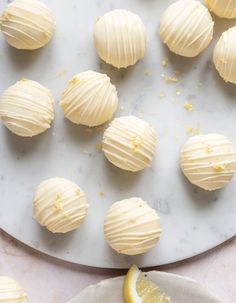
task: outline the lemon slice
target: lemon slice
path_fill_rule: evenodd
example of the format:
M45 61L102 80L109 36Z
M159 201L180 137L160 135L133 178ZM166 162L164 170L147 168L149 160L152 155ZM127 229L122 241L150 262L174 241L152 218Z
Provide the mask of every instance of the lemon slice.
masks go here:
M144 273L141 272L136 265L133 265L129 270L124 280L124 294L125 302L128 303L171 303L170 298L160 291L159 287L154 283L152 281L148 280Z

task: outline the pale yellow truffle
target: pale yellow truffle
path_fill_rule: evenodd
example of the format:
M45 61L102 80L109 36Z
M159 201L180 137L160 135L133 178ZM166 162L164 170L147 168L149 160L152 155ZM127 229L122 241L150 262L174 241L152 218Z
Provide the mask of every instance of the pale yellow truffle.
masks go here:
M87 71L76 75L70 80L68 84L63 93L62 98L60 105L63 110L65 115L68 119L74 123L79 124L85 125L91 127L97 126L102 124L106 122L111 119L118 106L118 100L117 91L115 87L111 82L109 77L107 75L92 71Z
M214 50L213 60L216 68L220 75L226 82L230 82L236 84L236 51L235 53L236 45L236 27L233 27L223 33L216 46Z
M105 218L104 229L105 237L109 245L115 250L120 253L128 255L135 255L144 253L154 246L155 246L159 239L161 234L160 220L158 215L154 209L153 209L145 202L140 198L134 197L134 198L122 200L113 204L108 211Z
M7 5L4 11L0 20L0 28L5 37L6 41L12 46L18 49L29 50L34 50L42 47L46 45L50 40L55 30L55 21L52 13L48 7L43 3L37 0L15 0Z
M54 118L54 100L50 91L46 88L37 82L31 80L24 79L11 86L6 90L0 98L0 116L5 126L13 133L20 136L27 137L31 137L39 134L45 131L50 128L51 123Z
M12 278L4 276L0 276L0 302L3 303L26 303L28 302L27 297L27 295L20 285L14 280Z
M161 18L160 27L160 35L162 40L169 48L173 52L179 55L187 57L194 57L200 54L210 43L213 37L213 31L214 23L208 9L199 2L200 1L191 0L179 0L170 5L163 14Z
M219 17L224 18L233 19L231 18L236 18L236 0L205 0L205 2L209 9L211 11L216 15Z
M236 169L236 153L232 144L227 137L217 134L209 134L205 135L200 135L192 137L186 142L181 151L181 167L184 174L191 183L209 191L223 188L232 178Z
M50 231L54 233L65 233L73 230L79 227L82 223L86 215L89 206L86 200L84 192L74 183L68 180L61 178L52 178L46 180L39 184L35 192L33 203L34 215L35 220L41 225L46 227Z
M150 165L154 155L155 151L156 137L156 133L152 126L151 126L145 121L134 116L127 116L114 119L106 130L103 137L102 147L105 155L108 160L113 164L118 167L125 170L135 172L139 171Z
M136 63L139 59L143 58L145 53L146 47L146 42L147 38L145 26L139 16L131 12L124 10L114 10L107 13L103 16L98 18L95 24L94 29L94 44L99 57L107 63L111 64L118 68L125 68Z

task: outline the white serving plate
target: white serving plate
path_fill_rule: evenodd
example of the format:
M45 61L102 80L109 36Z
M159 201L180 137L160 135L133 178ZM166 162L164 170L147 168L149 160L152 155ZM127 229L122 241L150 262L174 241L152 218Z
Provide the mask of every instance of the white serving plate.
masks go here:
M152 271L147 273L148 278L157 283L160 288L162 292L164 292L169 295L171 299L171 303L200 303L221 303L222 301L214 296L202 286L196 282L188 278L176 275L163 272ZM90 286L83 290L81 293L67 303L85 303L83 302L92 303L102 302L111 303L124 303L123 295L122 291L123 285L123 281L124 277L120 277L118 278L105 280L96 285Z
M0 88L1 92L23 76L40 82L51 89L58 103L63 88L68 79L76 73L90 69L106 72L117 86L123 111L118 111L116 116L133 114L144 118L156 127L158 135L158 151L151 168L135 174L122 171L109 164L105 159L101 151L96 151L95 144L101 142L102 132L77 126L64 119L57 103L56 110L56 118L52 128L42 135L29 139L17 137L0 125L0 227L19 240L38 250L58 258L81 264L100 267L127 268L132 262L142 267L164 264L185 259L203 252L227 240L236 233L236 178L223 190L210 193L196 188L188 183L182 175L179 166L179 152L182 145L189 136L186 132L187 127L200 127L203 132L217 132L230 136L236 147L236 131L235 127L236 107L236 86L224 84L215 71L211 63L212 49L215 43L197 59L186 59L170 54L160 41L157 32L160 16L165 7L173 1L115 0L94 1L62 0L44 1L53 9L57 20L57 31L51 43L43 49L32 52L18 51L8 46L0 35ZM147 201L159 212L163 229L162 237L158 245L147 254L135 257L122 256L111 250L105 242L103 232L103 220L108 207L115 201L133 196L140 196ZM99 61L94 50L92 40L92 29L95 18L112 8L126 8L140 15L148 29L148 48L145 58L133 67L120 71ZM54 235L38 225L32 218L32 198L34 189L43 179L55 176L69 178L79 184L85 190L90 206L88 216L80 229L65 235ZM173 75L174 69L179 72L179 83L166 84L160 74ZM233 22L216 20L216 37ZM194 107L193 112L187 112L182 105L187 100L191 100ZM166 53L170 60L168 67L162 67L161 62ZM161 92L165 92L167 96L163 98L158 97ZM7 2L0 1L0 11ZM176 95L176 88L181 90L181 96ZM99 194L105 192L104 198Z

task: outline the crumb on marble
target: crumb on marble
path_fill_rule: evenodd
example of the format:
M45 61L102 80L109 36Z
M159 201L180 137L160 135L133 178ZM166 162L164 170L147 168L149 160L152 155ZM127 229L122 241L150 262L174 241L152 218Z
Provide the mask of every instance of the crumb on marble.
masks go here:
M163 60L162 58L162 66L165 67L167 66L169 62L169 58L167 56L164 56Z
M96 132L98 132L98 133L103 131L104 130L104 126L99 126L95 127Z
M101 191L100 190L99 195L102 199L103 198L105 197L105 192Z
M102 151L102 143L97 143L96 146L96 150L100 151L101 149Z
M180 96L181 94L181 92L179 88L176 88L175 92L177 96Z
M185 109L188 111L192 111L193 107L193 105L190 101L186 101L183 106L184 106L184 110Z
M166 93L164 92L160 92L159 94L159 98L163 98L166 97Z
M178 78L174 76L170 76L162 74L161 76L167 84L176 83L178 82Z
M149 69L145 69L144 71L144 75L147 76L149 76L151 73Z

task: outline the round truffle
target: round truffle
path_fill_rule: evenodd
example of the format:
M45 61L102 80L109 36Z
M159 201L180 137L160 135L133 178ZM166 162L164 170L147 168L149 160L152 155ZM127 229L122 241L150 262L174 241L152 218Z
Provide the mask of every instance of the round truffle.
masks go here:
M40 48L47 44L52 37L55 30L55 21L52 13L48 7L40 1L36 0L15 0L7 5L0 20L0 28L5 37L6 41L12 46L18 49L28 50L32 50Z
M79 227L82 223L86 215L89 206L86 200L84 192L74 183L68 180L61 178L51 178L40 183L36 190L34 197L33 203L34 215L35 220L41 225L46 227L50 231L54 233L65 233L73 230Z
M157 243L161 234L160 220L155 210L148 206L149 205L140 198L135 197L130 199L126 199L115 203L111 206L106 215L104 226L104 232L106 240L111 247L119 253L130 255L135 255L145 253Z
M127 116L114 119L106 130L103 137L102 148L106 157L111 163L120 168L124 170L135 172L139 171L150 165L154 155L155 151L156 137L156 133L153 127L152 127L145 121L134 116Z
M200 1L191 0L179 0L170 5L163 14L161 18L160 27L160 35L162 40L169 48L173 52L179 55L186 57L194 57L200 54L210 43L213 37L213 31L214 23L208 9L199 2Z
M0 98L0 116L5 126L13 133L20 136L25 137L31 137L39 134L50 128L50 124L54 118L54 100L50 91L46 88L40 84L32 80L22 79L22 80L11 86L6 90Z
M213 60L216 68L220 75L226 82L230 82L236 84L236 51L235 53L236 45L236 27L233 27L223 33L216 46L214 50Z
M106 122L111 119L113 115L117 108L118 102L117 90L113 84L112 85L110 79L107 75L92 71L88 71L80 73L74 76L69 82L63 93L62 98L60 105L64 112L64 114L68 119L74 123L79 124L85 125L91 127L97 126L102 124Z
M11 278L4 276L0 276L0 302L3 303L26 303L28 302L27 297L27 295L20 285L14 280Z
M145 53L146 47L146 42L147 38L145 26L139 16L131 12L124 10L114 10L105 14L104 16L97 18L94 28L94 44L99 57L107 63L111 64L118 68L125 68L136 63L139 59L143 58Z
M223 188L232 178L236 169L236 153L232 144L227 137L217 134L208 134L206 135L200 135L192 137L186 142L181 151L181 167L184 174L191 183L204 189L210 191Z
M209 9L211 11L216 15L219 17L224 18L233 19L231 18L236 18L236 0L205 0L205 2Z

